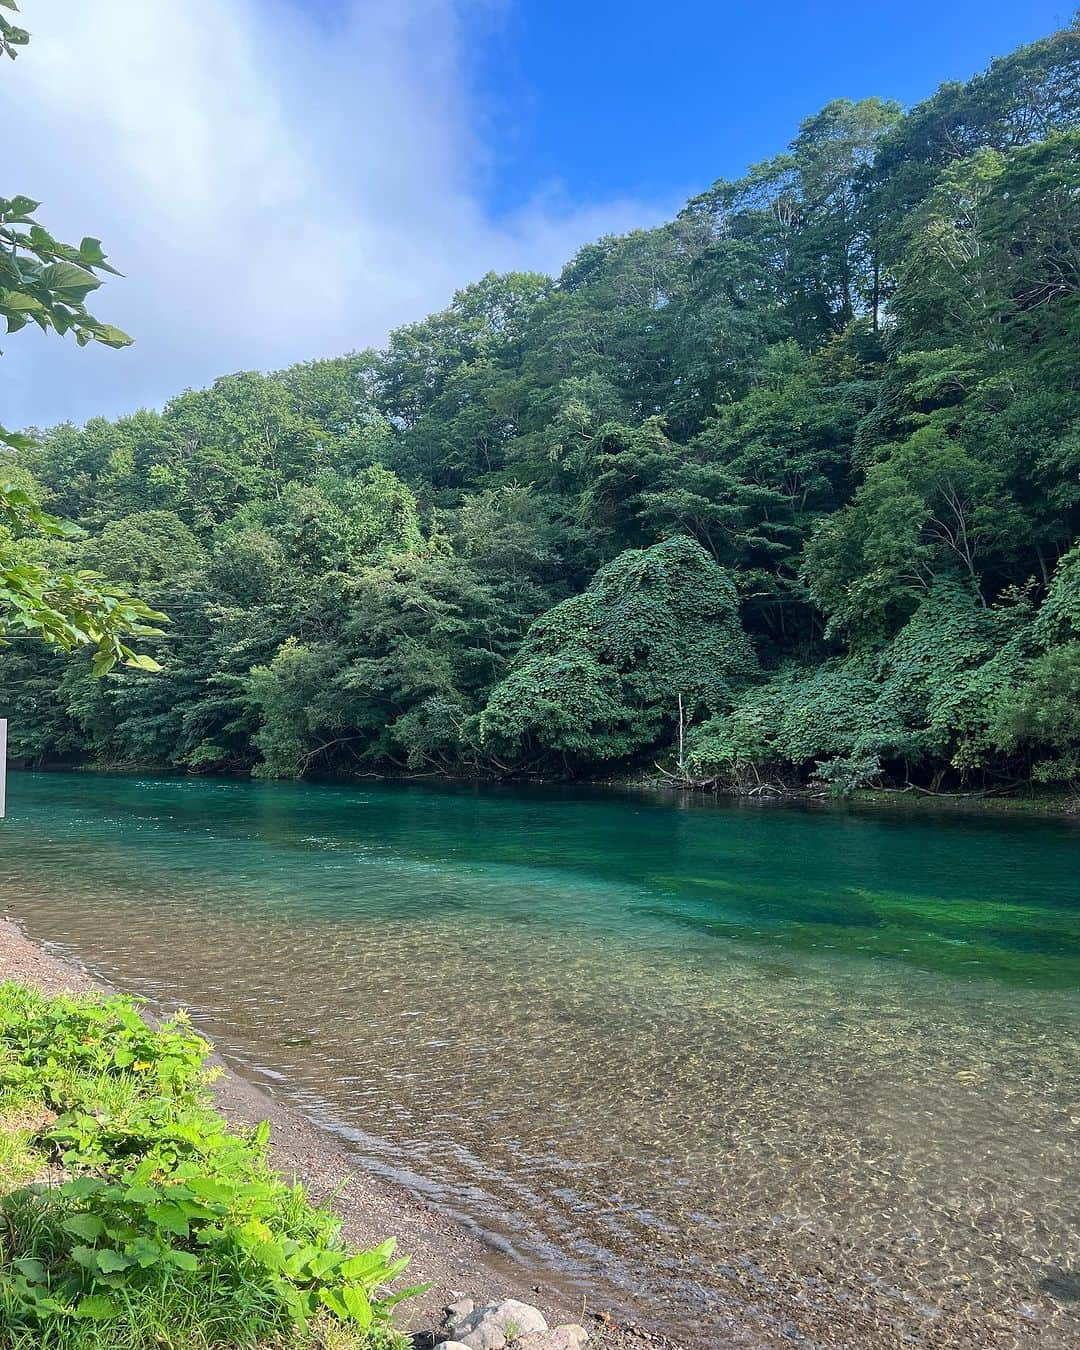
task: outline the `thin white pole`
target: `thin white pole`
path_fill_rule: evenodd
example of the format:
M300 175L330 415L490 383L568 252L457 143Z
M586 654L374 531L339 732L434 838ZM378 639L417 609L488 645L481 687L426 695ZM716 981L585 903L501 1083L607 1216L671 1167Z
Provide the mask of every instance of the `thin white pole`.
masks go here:
M6 784L7 762L7 720L0 717L0 820L6 815Z

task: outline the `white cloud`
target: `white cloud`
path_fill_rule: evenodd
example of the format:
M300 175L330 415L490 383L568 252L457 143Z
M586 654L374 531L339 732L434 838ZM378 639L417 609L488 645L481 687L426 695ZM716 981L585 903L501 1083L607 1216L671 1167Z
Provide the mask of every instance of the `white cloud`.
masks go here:
M98 235L125 278L110 280L92 299L91 310L135 335L136 345L119 353L25 331L5 342L0 368L0 422L13 427L158 405L173 393L236 369L269 368L383 342L390 328L445 305L454 289L492 269L557 269L579 244L599 234L654 222L664 211L635 201L553 206L544 196L510 220L492 220L476 187L487 158L469 100L461 5L484 0L352 0L332 24L319 23L283 0L222 0L196 9L184 0L22 0L22 18L32 34L31 46L0 72L0 114L6 129L2 193L24 193L43 201L40 218L59 238Z

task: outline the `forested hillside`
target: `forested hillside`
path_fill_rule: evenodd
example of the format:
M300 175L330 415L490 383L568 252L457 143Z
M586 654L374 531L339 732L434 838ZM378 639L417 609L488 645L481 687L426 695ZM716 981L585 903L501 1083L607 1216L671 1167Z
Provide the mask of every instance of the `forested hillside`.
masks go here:
M232 374L155 412L51 428L17 456L8 476L86 534L22 545L109 574L171 617L168 634L147 644L164 669L90 677L90 660L14 640L0 659L0 706L10 719L12 752L28 761L100 762L267 775L366 771L604 775L650 767L745 789L764 783L972 785L1080 781L1080 27L1076 24L906 112L886 101L833 102L803 123L787 152L697 196L668 225L586 245L558 276L491 274L459 293L447 310L394 332L386 348L298 366L275 375Z

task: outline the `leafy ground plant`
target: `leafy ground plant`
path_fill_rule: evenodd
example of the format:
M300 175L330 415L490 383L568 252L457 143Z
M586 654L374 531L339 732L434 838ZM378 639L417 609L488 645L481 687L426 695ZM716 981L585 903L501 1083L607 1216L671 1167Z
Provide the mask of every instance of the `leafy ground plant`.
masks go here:
M402 1343L392 1324L392 1308L419 1289L390 1290L408 1260L395 1257L393 1238L369 1251L351 1252L342 1240L339 1223L328 1210L311 1205L300 1186L286 1184L268 1163L268 1126L236 1134L212 1107L207 1090L209 1044L193 1032L182 1016L154 1031L128 998L99 996L48 999L13 984L2 984L0 996L0 1184L0 1329L14 1350L45 1345L71 1350L103 1346L187 1350L264 1346L389 1347Z

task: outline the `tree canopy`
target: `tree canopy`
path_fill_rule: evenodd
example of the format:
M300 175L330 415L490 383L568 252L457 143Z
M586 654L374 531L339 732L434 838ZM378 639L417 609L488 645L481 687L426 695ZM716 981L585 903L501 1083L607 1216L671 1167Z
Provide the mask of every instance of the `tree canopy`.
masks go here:
M589 243L556 276L491 274L460 291L444 311L395 331L384 351L365 351L268 374L236 373L151 411L52 428L12 455L26 501L75 519L85 533L41 546L71 573L105 567L176 618L168 633L148 639L164 673L88 682L86 660L18 647L0 660L0 699L15 709L12 749L30 759L92 760L274 775L379 771L583 774L663 767L734 787L789 782L1005 785L1078 779L1080 452L1080 27L1075 23L906 109L881 99L836 100L805 120L784 152L697 195L667 224ZM25 220L33 204L15 201L0 228L22 232L19 292L4 313L101 341L120 340L81 308L106 261L94 239L66 252Z

